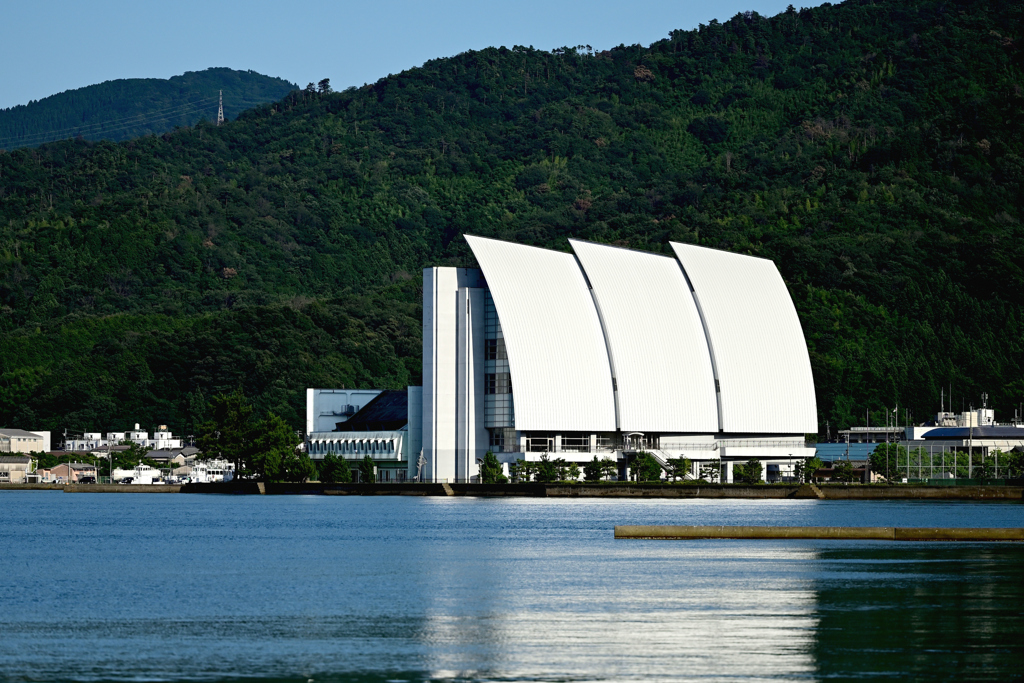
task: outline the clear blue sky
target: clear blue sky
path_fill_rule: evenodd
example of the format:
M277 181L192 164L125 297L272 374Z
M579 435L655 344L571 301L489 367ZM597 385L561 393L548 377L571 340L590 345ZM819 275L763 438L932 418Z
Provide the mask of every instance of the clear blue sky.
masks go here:
M373 81L432 59L490 46L532 45L541 49L588 44L598 49L637 43L648 45L676 29L690 29L713 18L724 20L741 11L754 10L769 16L782 11L793 0L725 0L715 3L689 0L628 2L607 0L420 0L341 0L250 0L246 2L127 0L5 0L0 25L0 109L63 91L117 78L170 76L214 66L248 69L301 84L327 77L336 89Z

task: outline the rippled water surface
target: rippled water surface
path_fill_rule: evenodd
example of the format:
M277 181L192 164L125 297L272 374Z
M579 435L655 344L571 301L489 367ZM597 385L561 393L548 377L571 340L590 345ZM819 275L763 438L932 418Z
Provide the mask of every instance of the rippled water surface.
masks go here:
M905 526L1024 526L1024 505L1008 503L833 501L665 501L75 494L44 491L2 491L0 517L6 536L0 549L0 680L225 680L251 678L315 681L532 680L557 681L914 679L919 680L1021 680L1024 675L1024 544L926 544L825 541L614 541L615 524L742 524Z

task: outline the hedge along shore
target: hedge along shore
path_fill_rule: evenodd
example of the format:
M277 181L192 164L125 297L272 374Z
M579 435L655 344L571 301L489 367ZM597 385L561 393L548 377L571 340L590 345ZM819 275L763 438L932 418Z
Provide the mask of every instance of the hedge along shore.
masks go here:
M889 527L830 527L742 526L615 526L614 534L615 539L660 540L734 539L755 539L759 540L788 539L881 540L904 541L1024 541L1024 528L911 528Z
M242 480L222 483L171 485L72 484L67 486L50 484L0 484L0 490L51 490L71 492L162 493L204 493L244 495L358 495L385 496L392 495L435 496L580 498L640 498L765 499L886 500L906 499L957 500L995 500L1024 501L1024 486L933 486L825 485L817 487L820 498L809 485L766 485L754 486L711 484L704 485L680 484L609 483L599 484L530 483L516 484L454 484L412 483L377 484L269 483Z

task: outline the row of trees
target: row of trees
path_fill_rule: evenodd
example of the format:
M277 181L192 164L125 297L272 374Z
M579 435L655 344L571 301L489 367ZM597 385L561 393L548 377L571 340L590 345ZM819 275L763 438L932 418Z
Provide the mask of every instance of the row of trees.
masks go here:
M200 426L196 445L208 459L220 458L234 463L236 476L271 481L301 482L316 478L316 468L307 455L298 451L299 437L281 417L269 411L263 419L254 420L253 408L239 388L229 394L219 394L213 397L209 409L210 418Z
M352 483L354 476L352 469L347 460L332 454L327 454L321 463L319 469L319 481L323 483ZM375 461L367 454L358 464L357 469L360 482L375 482L377 478L377 471Z
M549 454L543 453L538 461L530 462L520 458L509 467L512 481L549 483L559 481L578 481L581 473L580 467L561 458L550 459ZM640 482L655 482L663 480L663 471L669 481L682 481L692 479L693 462L684 457L666 459L668 469L664 468L650 453L641 452L631 461L631 479ZM604 481L617 478L619 471L618 464L609 458L598 459L595 455L591 462L583 464L582 473L585 481L592 482ZM751 459L746 463L734 465L735 482L753 484L762 481L762 466L759 460ZM493 453L487 452L481 470L481 480L485 483L505 483L506 479L501 473L501 467ZM718 459L701 464L696 481L716 483L720 480L721 463Z
M206 458L221 458L234 462L237 476L270 481L301 482L315 479L325 483L348 483L353 481L354 473L348 461L333 454L326 455L318 468L308 455L298 450L299 437L281 417L272 412L257 421L253 417L253 409L240 388L229 394L220 394L214 397L209 406L210 419L201 425L196 443ZM367 454L357 466L360 482L375 482L378 476L375 461Z

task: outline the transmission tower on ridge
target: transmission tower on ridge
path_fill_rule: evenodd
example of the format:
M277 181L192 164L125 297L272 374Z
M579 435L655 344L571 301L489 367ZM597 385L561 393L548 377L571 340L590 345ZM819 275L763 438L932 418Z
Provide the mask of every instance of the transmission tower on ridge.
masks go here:
M223 103L222 89L219 93L219 106L217 118L217 126L219 126L224 122Z

